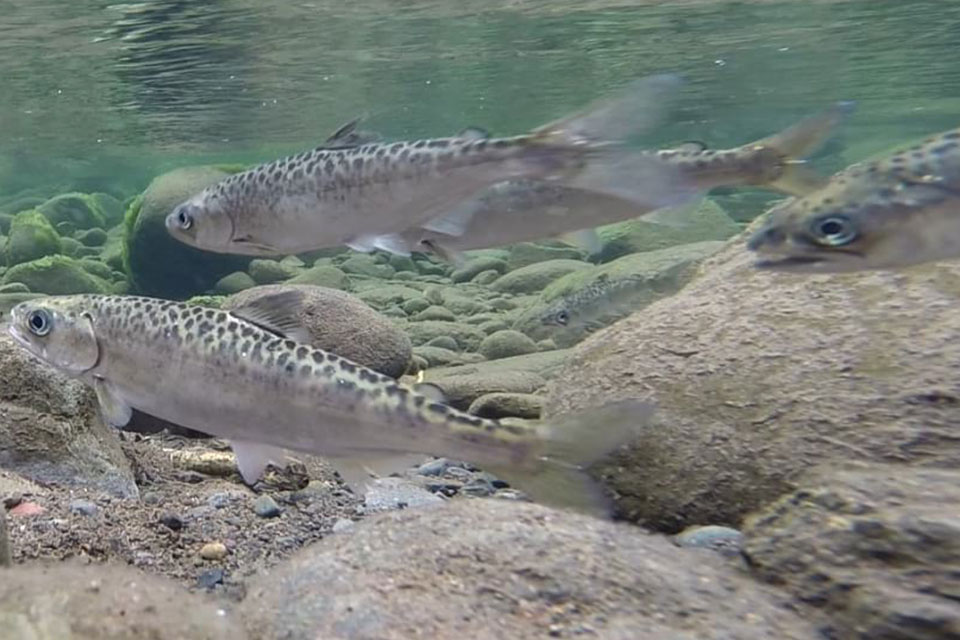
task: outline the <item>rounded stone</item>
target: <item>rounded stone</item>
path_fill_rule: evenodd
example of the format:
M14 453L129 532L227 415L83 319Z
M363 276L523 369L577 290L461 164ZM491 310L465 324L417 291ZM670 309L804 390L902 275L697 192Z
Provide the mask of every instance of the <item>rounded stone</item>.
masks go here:
M478 351L489 360L493 360L536 352L538 348L533 340L521 332L510 329L504 329L496 332L488 336L480 343Z

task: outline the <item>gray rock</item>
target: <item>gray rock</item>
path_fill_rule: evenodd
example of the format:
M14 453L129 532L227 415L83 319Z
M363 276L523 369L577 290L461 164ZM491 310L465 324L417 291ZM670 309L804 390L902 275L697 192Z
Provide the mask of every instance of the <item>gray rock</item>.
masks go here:
M607 262L625 255L662 249L673 246L706 241L719 241L726 240L739 233L740 227L724 210L711 199L704 199L701 205L690 213L690 219L679 225L660 224L637 219L600 227L597 231L602 244L601 250L596 257L602 262Z
M473 298L462 295L447 293L443 294L443 306L455 314L465 316L469 316L490 311L490 306Z
M726 555L734 556L739 555L743 545L743 534L738 530L728 527L713 525L689 527L682 532L674 536L674 542L679 546L711 549Z
M266 639L404 640L411 637L531 640L547 637L594 637L609 640L768 640L812 640L818 636L813 623L779 605L780 595L731 569L723 559L705 554L691 563L690 551L678 548L662 537L651 536L634 527L507 500L455 500L435 509L394 511L360 522L350 536L331 536L302 551L251 584L241 610L252 636Z
M484 322L478 325L478 329L489 336L489 335L509 329L507 323L499 319L495 319Z
M341 270L332 266L318 265L320 266L314 266L300 273L286 282L286 284L293 285L308 285L332 289L347 290L351 289L351 279Z
M467 261L463 266L453 271L449 278L455 283L467 282L473 280L478 274L491 270L498 274L504 273L507 269L507 265L506 261L495 257L478 257Z
M352 520L345 518L341 518L336 521L332 527L332 532L336 534L341 533L345 533L353 531L356 527L356 523Z
M42 484L92 487L118 496L133 497L139 494L127 459L121 450L115 434L101 421L92 390L80 382L70 379L32 357L5 333L0 336L0 377L4 382L0 389L0 467Z
M507 265L509 271L514 270L538 263L554 260L582 260L585 256L585 252L578 248L560 243L549 245L545 243L518 243L510 247Z
M426 309L431 306L430 302L424 298L412 298L405 301L400 307L409 315L414 315Z
M269 518L278 517L281 513L281 509L274 499L270 495L264 494L258 497L254 502L253 509L257 516L264 518Z
M907 468L900 464L867 463L822 470L803 480L799 489L748 518L744 528L746 554L755 573L791 591L799 602L813 603L829 613L832 622L823 629L827 637L932 640L960 637L960 470Z
M491 419L497 419L505 417L515 417L533 419L539 418L543 404L543 396L525 393L488 393L477 398L469 405L468 412L472 414Z
M739 236L700 266L697 276L677 294L659 301L580 343L548 390L544 418L625 398L649 398L658 405L651 428L641 433L636 444L598 469L621 496L618 503L625 516L671 534L697 523L735 524L747 513L794 489L796 481L810 466L848 460L899 460L905 465L960 466L955 405L960 397L945 381L960 379L960 315L955 313L960 263L946 262L910 270L807 277L758 271Z
M241 640L247 636L243 628L213 602L189 592L170 580L121 565L98 564L88 565L70 561L53 565L30 564L6 569L0 582L0 638L38 640L84 640L121 639L180 640L184 638L211 640Z
M588 263L569 259L558 259L533 264L511 271L498 279L491 285L493 289L502 292L518 294L529 293L538 293L552 282L570 273L580 270L588 269L592 266Z
M357 254L349 257L340 264L340 268L345 272L349 274L354 274L363 275L375 278L388 279L394 275L395 269L387 264L379 264L375 256L368 254Z
M369 514L384 511L400 509L412 509L434 507L443 504L444 500L415 483L403 478L387 477L374 479L368 483L364 496L364 511Z
M304 308L299 318L301 322L311 333L313 346L329 351L392 377L398 377L404 373L410 360L412 349L410 341L404 333L395 327L391 321L382 316L351 294L333 289L303 285L280 284L255 287L228 298L223 305L224 310L230 310L263 296L290 289L301 291L305 296Z
M452 322L456 321L456 317L453 312L442 306L430 306L411 317L411 320L416 321L445 321Z
M493 360L532 353L538 350L533 340L518 331L506 329L494 333L486 337L479 346L478 351L489 360Z
M96 504L88 500L76 499L70 502L69 507L70 513L83 516L95 516L98 512L98 508Z
M424 345L413 348L413 354L424 359L429 367L435 367L446 366L456 364L462 364L468 361L463 354L444 348Z
M439 336L430 340L425 345L455 351L460 348L459 347L456 341L452 338L448 336Z
M474 365L439 369L430 369L426 374L424 380L439 387L444 395L448 404L462 410L467 410L473 401L484 395L497 392L524 393L532 393L540 389L546 384L546 380L538 374L525 371L500 371L483 373L473 372L457 373L456 369L472 370ZM436 373L454 371L453 374Z
M261 285L278 283L293 278L298 275L300 269L274 260L264 259L255 259L250 262L248 269L248 273L255 283Z
M444 336L452 338L460 349L467 351L475 351L479 346L485 335L474 327L456 322L430 321L408 323L404 328L414 345L422 345L437 337Z
M251 276L244 272L239 271L227 275L222 278L215 284L214 289L215 293L221 295L231 295L258 285Z

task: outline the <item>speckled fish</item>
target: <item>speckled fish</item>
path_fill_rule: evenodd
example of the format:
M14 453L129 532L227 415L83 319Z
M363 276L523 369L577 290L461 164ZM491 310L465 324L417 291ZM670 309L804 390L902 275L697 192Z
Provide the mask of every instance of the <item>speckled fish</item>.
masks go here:
M587 334L607 326L629 314L635 308L649 302L651 294L649 284L645 279L628 277L613 280L603 273L591 284L573 293L562 296L549 305L536 319L536 324L528 329L528 335L536 339L552 338L558 346L568 346L577 342Z
M112 425L126 425L134 408L168 421L230 439L243 479L252 484L261 474L270 460L282 460L282 448L325 455L338 463L416 453L467 460L492 471L543 502L589 510L602 506L602 498L581 468L630 439L651 414L648 405L626 401L551 424L493 421L465 414L365 367L294 340L306 340L294 319L303 301L300 292L285 291L230 312L163 300L131 296L81 295L43 298L22 303L12 309L9 330L16 341L44 361L94 387L105 420Z
M820 273L892 268L946 259L960 258L960 132L960 128L931 137L918 144L875 159L856 164L834 175L825 187L804 197L785 201L770 209L765 224L748 241L749 248L760 255L756 267L772 270Z
M599 249L599 241L589 228L635 218L670 224L686 224L678 215L686 203L693 202L712 188L744 186L761 187L791 195L804 195L824 186L827 180L807 168L802 161L824 143L853 108L853 103L841 102L772 136L730 149L712 150L699 143L689 143L675 148L646 152L647 161L662 168L647 174L670 176L675 207L668 208L645 207L635 200L561 184L529 179L507 181L494 185L450 212L446 219L455 222L446 229L436 224L432 229L414 228L403 233L407 245L451 257L462 251L559 236L592 252Z
M410 252L404 232L411 229L437 230L445 234L462 234L462 220L456 205L497 183L512 179L537 179L630 201L646 210L672 204L674 196L672 169L648 155L627 149L620 142L657 122L668 97L680 83L674 76L664 75L637 80L615 96L597 102L581 112L533 130L530 134L499 138L487 138L470 129L454 137L397 142L370 142L363 136L336 135L320 147L239 173L210 187L176 207L165 220L172 236L191 246L215 252L257 255L281 255L340 245L366 251L378 248L400 253Z

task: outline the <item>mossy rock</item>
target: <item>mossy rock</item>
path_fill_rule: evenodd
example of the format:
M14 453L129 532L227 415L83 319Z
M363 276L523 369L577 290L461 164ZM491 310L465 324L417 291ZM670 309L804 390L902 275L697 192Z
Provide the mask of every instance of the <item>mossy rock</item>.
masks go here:
M123 203L112 195L105 193L94 193L90 196L98 205L104 217L106 225L104 228L110 228L122 222L125 210Z
M228 296L216 295L200 295L189 298L185 303L189 304L219 309Z
M36 210L29 210L16 215L11 224L10 233L4 251L4 256L7 264L12 266L61 252L61 240L55 229L43 214Z
M2 280L2 284L21 283L25 285L33 292L57 295L84 293L107 293L112 289L104 280L89 273L78 260L60 255L53 255L17 265L8 269Z
M225 275L246 269L251 258L200 251L181 243L170 236L165 227L165 217L178 205L190 197L230 175L218 167L201 166L177 169L155 178L140 197L131 203L125 216L123 256L124 268L135 290L143 294L166 298L183 299L209 290Z
M80 229L87 229L95 227L106 228L107 217L97 199L93 196L81 193L68 193L55 196L40 205L36 208L54 225L64 222L70 222Z

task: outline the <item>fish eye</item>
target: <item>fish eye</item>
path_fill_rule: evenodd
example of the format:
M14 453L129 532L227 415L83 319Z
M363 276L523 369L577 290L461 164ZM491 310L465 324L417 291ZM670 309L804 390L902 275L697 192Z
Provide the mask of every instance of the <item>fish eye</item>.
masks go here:
M187 211L185 207L181 207L176 214L176 221L180 228L185 231L190 229L193 225L193 218Z
M47 335L50 331L52 327L52 319L49 313L43 309L36 309L30 313L27 319L27 323L30 331L34 334L41 337Z
M811 232L825 244L832 246L842 246L850 243L857 237L858 233L851 219L845 216L834 215L820 218L814 221L811 226Z
M558 324L565 326L569 323L569 313L566 311L560 311L555 315L555 319Z

